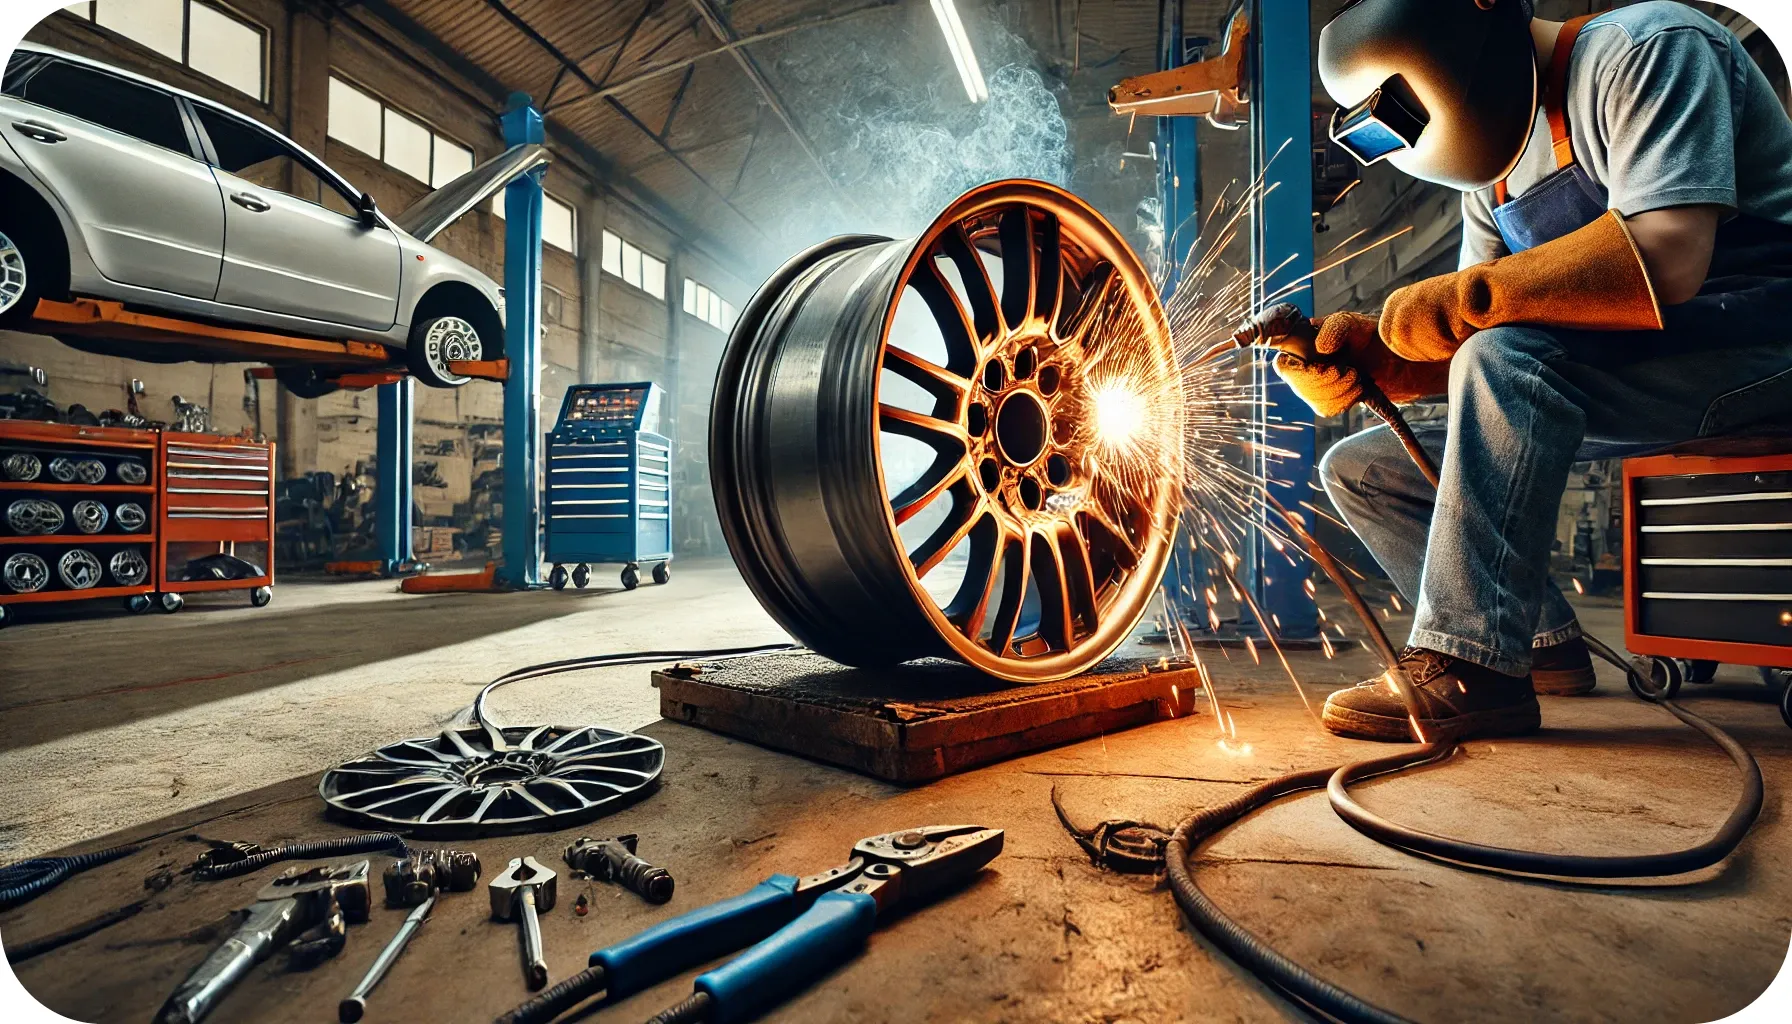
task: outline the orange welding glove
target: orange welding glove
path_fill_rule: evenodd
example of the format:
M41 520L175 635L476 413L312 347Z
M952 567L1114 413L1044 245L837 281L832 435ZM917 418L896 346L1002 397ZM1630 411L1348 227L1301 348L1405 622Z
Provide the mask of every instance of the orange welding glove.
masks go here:
M1273 365L1285 381L1319 416L1338 416L1361 400L1365 380L1374 382L1393 403L1400 404L1447 392L1449 362L1415 363L1394 355L1379 337L1375 318L1352 312L1339 312L1312 321L1318 332L1313 348L1319 358L1312 362L1284 352Z
M1393 354L1416 362L1447 360L1477 331L1509 324L1596 330L1661 330L1662 315L1642 257L1621 217L1613 210L1587 226L1544 245L1399 289L1387 299L1380 322L1381 334Z

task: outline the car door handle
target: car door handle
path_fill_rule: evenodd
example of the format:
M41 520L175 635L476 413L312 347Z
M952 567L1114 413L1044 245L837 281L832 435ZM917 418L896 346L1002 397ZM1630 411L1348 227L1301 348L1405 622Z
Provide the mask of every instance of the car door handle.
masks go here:
M65 133L51 126L33 121L26 120L13 122L12 127L18 132L28 138L42 143L51 144L66 141L68 137Z
M231 201L250 211L258 213L267 211L272 208L269 203L250 193L235 193L230 196Z

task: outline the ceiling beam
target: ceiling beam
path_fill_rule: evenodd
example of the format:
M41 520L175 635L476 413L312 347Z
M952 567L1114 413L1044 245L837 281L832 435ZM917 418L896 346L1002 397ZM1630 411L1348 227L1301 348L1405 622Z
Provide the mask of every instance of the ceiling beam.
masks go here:
M758 91L766 104L780 120L821 175L845 209L857 210L857 204L839 185L780 96L744 46L732 45L728 51ZM723 44L738 44L739 37L725 17L715 6L713 0L688 0L710 30Z
M732 244L688 221L654 190L620 168L591 143L565 127L549 122L545 124L551 145L573 155L587 167L593 188L618 198L744 279L752 279L754 263ZM467 99L495 116L512 90L486 70L453 49L386 0L356 0L353 5L373 16L398 36L486 95L482 101L468 95ZM416 60L371 23L345 9L339 14L396 56L416 66L421 72L441 80L438 71Z

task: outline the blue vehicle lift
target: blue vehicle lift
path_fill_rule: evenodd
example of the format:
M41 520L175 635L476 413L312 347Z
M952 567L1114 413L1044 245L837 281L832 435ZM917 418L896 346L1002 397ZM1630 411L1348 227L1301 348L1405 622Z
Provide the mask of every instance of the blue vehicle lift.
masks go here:
M502 562L496 580L507 588L522 589L541 586L540 453L539 383L540 365L540 292L542 244L543 168L536 167L505 187L505 356L508 362L503 401L503 471ZM405 379L378 386L377 469L374 509L379 564L389 576L412 567L412 476L414 381ZM544 142L543 120L527 94L514 93L500 121L506 147Z
M651 382L575 386L567 391L556 427L547 437L546 555L553 567L548 582L557 590L570 582L581 589L589 582L589 563L623 563L621 580L625 589L636 589L642 562L655 562L651 575L657 585L668 582L672 548L670 485L671 444L658 430L663 391Z

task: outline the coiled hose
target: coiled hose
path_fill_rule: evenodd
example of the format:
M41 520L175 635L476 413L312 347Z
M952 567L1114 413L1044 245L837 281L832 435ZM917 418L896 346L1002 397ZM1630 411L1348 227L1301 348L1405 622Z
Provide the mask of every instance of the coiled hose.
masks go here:
M1225 803L1195 812L1177 827L1164 845L1165 874L1175 901L1194 926L1226 954L1264 981L1323 1016L1350 1024L1412 1024L1408 1020L1318 976L1281 953L1222 911L1196 884L1189 861L1202 842L1278 798L1324 786L1333 811L1359 833L1385 845L1466 865L1539 876L1590 878L1659 877L1698 870L1723 860L1742 842L1763 808L1764 784L1757 761L1736 740L1714 724L1666 699L1655 702L1712 741L1730 758L1742 777L1742 792L1728 817L1710 838L1690 848L1661 854L1598 856L1550 854L1466 842L1394 823L1363 808L1349 793L1351 783L1445 760L1457 749L1454 742L1427 743L1417 748L1340 766L1295 772L1268 781ZM1299 519L1270 498L1292 532L1358 613L1379 653L1397 676L1399 672L1391 643L1336 561L1308 535ZM1401 440L1421 472L1436 486L1438 471L1395 408L1385 403L1372 407ZM1592 651L1628 674L1635 672L1617 652L1590 635L1582 638ZM1088 850L1093 845L1066 820L1066 826ZM1108 848L1105 841L1094 849L1105 857Z
M327 840L294 843L268 848L225 844L203 854L191 871L196 880L209 881L235 877L255 871L269 864L288 859L318 859L364 852L390 850L397 858L409 853L405 839L397 833L382 832L350 836Z
M0 868L0 911L29 901L55 887L72 875L135 853L144 848L144 844L127 844L83 854L30 859Z

